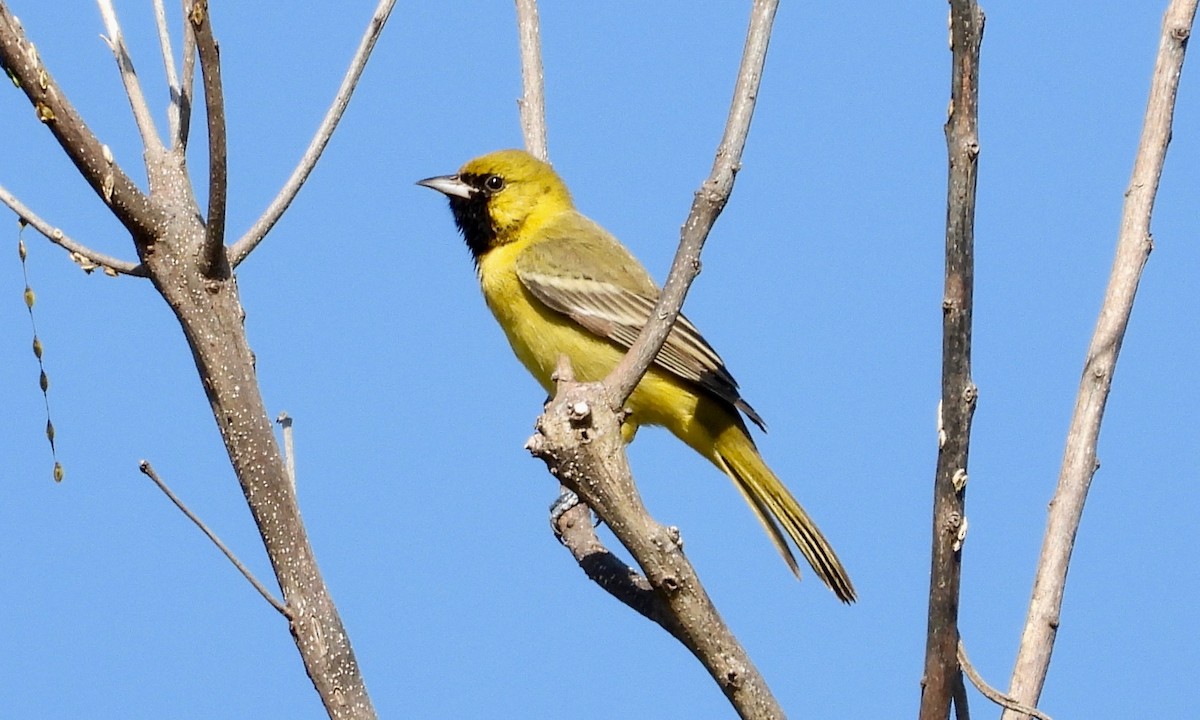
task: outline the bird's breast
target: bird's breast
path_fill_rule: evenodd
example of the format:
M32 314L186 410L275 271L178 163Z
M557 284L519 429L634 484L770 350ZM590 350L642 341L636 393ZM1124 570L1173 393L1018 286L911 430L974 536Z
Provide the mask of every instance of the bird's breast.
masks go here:
M494 248L481 259L479 266L481 286L486 303L505 333L516 356L549 393L553 390L552 376L561 354L566 354L571 361L576 377L583 381L601 380L620 359L622 352L608 340L594 336L569 318L547 307L526 289L516 274L515 265L516 252L508 246Z

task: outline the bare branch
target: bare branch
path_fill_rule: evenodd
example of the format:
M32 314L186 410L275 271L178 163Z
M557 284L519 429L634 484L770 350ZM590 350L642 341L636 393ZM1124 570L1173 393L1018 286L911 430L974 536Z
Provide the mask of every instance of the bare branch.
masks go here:
M555 535L568 549L590 579L623 603L675 634L668 625L670 621L669 612L655 596L647 581L633 569L628 567L603 545L590 526L591 509L581 497L575 508L551 521ZM536 0L516 0L516 8L524 95L518 101L525 149L538 158L549 163L544 94L544 75L541 55L540 24ZM563 484L559 494L571 491Z
M921 720L940 720L948 717L955 692L963 684L957 658L959 593L961 574L961 549L966 530L965 501L971 423L978 393L971 377L971 340L973 305L974 239L973 235L979 147L978 134L978 93L980 50L984 28L984 15L974 0L950 0L950 29L952 60L951 103L945 130L949 166L945 252L941 397L939 404L937 468L935 472L930 584L927 635L920 713Z
M516 0L516 7L523 85L523 93L518 103L526 149L537 158L548 162L548 142L545 118L544 73L541 55L539 14L536 0Z
M965 684L961 672L957 677L957 681L954 686L953 693L953 704L955 716L955 720L970 720L970 715L968 697Z
M686 644L684 632L666 604L646 578L635 569L625 564L602 543L595 531L589 506L582 502L559 516L553 527L556 536L571 553L587 577L618 600L659 625L678 640Z
M139 470L154 482L158 487L171 501L181 511L203 532L260 594L263 598L285 617L292 619L292 614L290 609L274 597L270 592L213 532L207 527L205 523L188 508L159 477L149 461L143 459L139 464Z
M652 317L622 360L605 381L618 408L624 404L657 355L681 310L686 293L700 270L700 253L709 232L730 197L736 173L741 168L741 159L757 97L778 0L756 0L753 5L750 22L725 133L718 147L712 171L696 193L689 215L682 228L680 245Z
M700 190L683 233L683 242L654 317L623 361L604 383L574 383L566 356L560 359L557 390L527 447L545 462L552 473L585 504L561 516L554 529L590 578L621 601L667 630L699 659L742 718L780 718L784 714L758 670L711 603L695 571L682 552L677 530L665 528L650 517L632 481L620 429L620 408L665 339L697 267L700 246L728 198L748 130L777 2L762 0L755 2L729 119L711 177ZM518 0L524 91L521 107L526 146L533 154L545 157L546 143L542 81L535 3ZM644 570L644 577L614 558L590 529L588 506L594 509ZM658 332L657 345L647 346L653 332Z
M977 690L987 698L1001 707L1016 711L1038 720L1053 720L1050 716L1035 708L1025 706L1005 695L988 684L970 662L965 651L965 647L960 638L957 651L957 658L960 666ZM956 697L956 708L958 703Z
M545 462L551 473L596 511L640 565L659 602L644 602L645 594L639 590L636 572L621 578L618 570L615 582L607 590L668 630L702 663L742 718L783 718L783 712L752 661L721 618L683 552L677 531L662 526L649 515L632 480L620 430L620 416L606 400L606 387L597 383L575 383L565 356L560 359L555 396L538 422L538 430L526 447Z
M164 221L161 213L113 160L112 152L98 140L79 115L43 64L34 46L25 36L23 30L4 2L0 0L0 65L29 98L39 120L46 125L85 179L129 231L141 253Z
M109 256L98 252L70 238L60 229L52 225L35 213L7 190L4 186L0 185L0 201L11 209L21 219L51 241L69 252L71 260L77 263L86 273L100 267L107 275L124 274L141 277L148 277L145 266Z
M36 53L4 3L0 0L0 61L11 78L27 93L41 120L49 125L68 155L131 232L146 271L180 323L231 462L266 549L287 606L294 611L289 616L290 629L307 671L331 718L376 718L347 632L319 570L278 442L261 396L253 354L244 331L244 310L232 278L211 271L227 270L219 231L223 210L213 208L224 196L223 180L211 199L209 227L203 225L179 146L147 161L152 199L139 192L113 163L111 153L92 136L42 67ZM202 0L186 14L185 45L194 33L202 60L210 109L219 117L220 88L215 45ZM187 95L193 72L185 60L182 94ZM215 144L221 132L213 131L209 145ZM214 250L221 264L212 263Z
M168 108L168 136L173 144L179 135L181 90L171 43L165 8L163 0L154 0L154 11L162 58L170 96L170 102Z
M190 22L185 18L183 25L182 77L178 101L179 115L179 123L176 135L172 137L173 149L181 151L186 150L189 137L192 105L194 94L193 90L197 52L195 35Z
M1171 0L1165 13L1140 142L1125 199L1115 257L1103 303L1087 353L1067 440L1057 488L1052 500L1030 604L1008 694L1023 705L1034 706L1041 696L1059 623L1067 572L1087 493L1098 465L1096 451L1102 419L1141 275L1152 248L1150 220L1171 133L1175 102L1187 44L1197 11L1197 0ZM1020 712L1006 711L1003 718L1012 720L1022 717Z
M338 92L303 156L279 193L252 227L230 248L229 255L231 267L236 267L254 250L291 204L322 154L345 111L369 58L393 8L395 0L380 0L367 27L339 88Z
M105 39L114 55L144 147L148 149L160 149L162 144L157 132L153 118L142 91L113 5L111 0L97 0L108 35Z
M224 241L227 194L227 139L225 123L224 100L219 55L206 0L194 0L188 14L196 40L205 94L209 156L209 186L205 244L203 250L202 274L207 277L225 277L230 269L226 259Z

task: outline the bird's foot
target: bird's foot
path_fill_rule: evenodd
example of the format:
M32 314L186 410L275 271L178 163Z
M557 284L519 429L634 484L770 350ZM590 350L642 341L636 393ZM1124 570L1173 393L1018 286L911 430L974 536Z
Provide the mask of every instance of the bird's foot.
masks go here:
M580 499L576 493L562 486L559 496L549 505L550 519L552 527L556 527L560 518L567 512L576 506L580 504Z

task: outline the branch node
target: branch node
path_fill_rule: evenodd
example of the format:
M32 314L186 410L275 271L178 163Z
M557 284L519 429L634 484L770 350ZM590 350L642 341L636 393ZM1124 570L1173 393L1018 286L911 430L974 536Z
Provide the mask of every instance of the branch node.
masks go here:
M229 250L228 259L231 268L235 268L253 251L279 219L295 198L322 154L348 105L368 60L394 6L395 0L379 0L374 13L367 26L335 97L304 154L278 194L258 219Z
M979 393L978 386L972 382L968 382L966 386L963 388L962 395L964 401L969 408L973 408L977 402Z
M968 525L968 521L966 517L961 517L957 530L955 533L955 538L951 545L953 552L960 552L967 536Z
M544 435L539 431L531 436L525 443L524 447L533 457L544 458L546 455L546 441Z
M957 468L951 479L952 484L956 492L961 492L966 487L968 480L968 474L964 468Z
M667 529L668 536L671 542L677 549L682 550L684 546L681 530L676 526L671 525Z
M570 404L568 416L574 426L579 427L584 427L590 424L592 413L590 405L585 401L581 400Z

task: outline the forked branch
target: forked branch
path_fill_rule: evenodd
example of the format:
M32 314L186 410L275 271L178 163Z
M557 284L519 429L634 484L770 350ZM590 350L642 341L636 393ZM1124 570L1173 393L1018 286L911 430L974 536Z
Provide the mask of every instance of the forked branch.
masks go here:
M244 331L245 312L224 260L224 123L216 49L203 0L192 2L186 15L184 71L180 89L180 112L186 119L192 72L188 57L200 55L206 91L212 154L208 222L204 226L183 158L185 146L177 136L168 152L148 144L149 195L140 192L114 162L111 153L92 135L51 78L5 4L0 0L0 63L28 96L40 120L48 126L88 181L130 231L144 265L124 269L147 274L180 323L231 462L260 533L283 595L282 607L307 672L331 718L371 719L376 716L346 631L319 570L300 512L295 492L259 391L255 359ZM116 268L117 262L89 253L97 262ZM57 242L54 229L41 222L41 230ZM186 135L187 121L182 118L176 132ZM31 221L32 212L17 211Z
M614 583L600 586L671 633L702 663L742 718L784 718L784 714L760 673L718 613L681 547L678 531L655 522L644 505L631 475L620 429L621 414L613 409L604 383L575 383L565 356L559 362L556 395L538 421L538 432L529 440L528 449L547 464L548 470L595 511L639 563L656 599L639 590L642 580L635 574L625 576L603 557L610 554L595 547L600 541L587 541L594 546L577 555L582 565L588 557L609 563L607 575Z
M26 206L4 187L0 185L0 202L7 206L20 218L35 229L53 243L67 250L71 259L87 272L99 268L109 275L123 274L144 277L148 275L144 266L100 253L72 239L59 228L52 225Z
M206 234L201 271L204 276L211 278L224 277L231 271L225 258L224 240L227 194L227 141L223 91L219 55L206 0L194 0L187 15L196 41L205 95L209 153L209 184Z
M253 251L290 205L309 176L322 154L347 107L377 40L393 8L395 0L380 0L369 22L354 56L332 103L303 156L283 187L261 216L229 250L229 264L235 268Z
M115 161L109 148L98 139L82 119L43 64L33 43L29 41L18 21L4 2L0 0L0 64L12 80L27 96L39 120L46 125L84 178L131 234L141 253L166 219Z
M642 503L628 466L620 430L621 408L661 347L680 311L687 289L699 270L699 252L708 233L729 198L749 129L777 3L771 0L758 0L754 5L729 118L710 176L700 188L682 232L681 244L658 305L634 346L603 383L574 383L564 357L559 367L557 391L528 446L566 487L574 491L609 527L636 560L644 577L615 558L587 528L588 510L579 508L560 518L555 530L591 578L625 604L665 628L701 661L742 718L780 718L784 714L757 669L717 612L680 546L678 532L656 523ZM520 102L527 149L545 158L545 127L536 4L528 0L518 0L517 5L525 93Z

